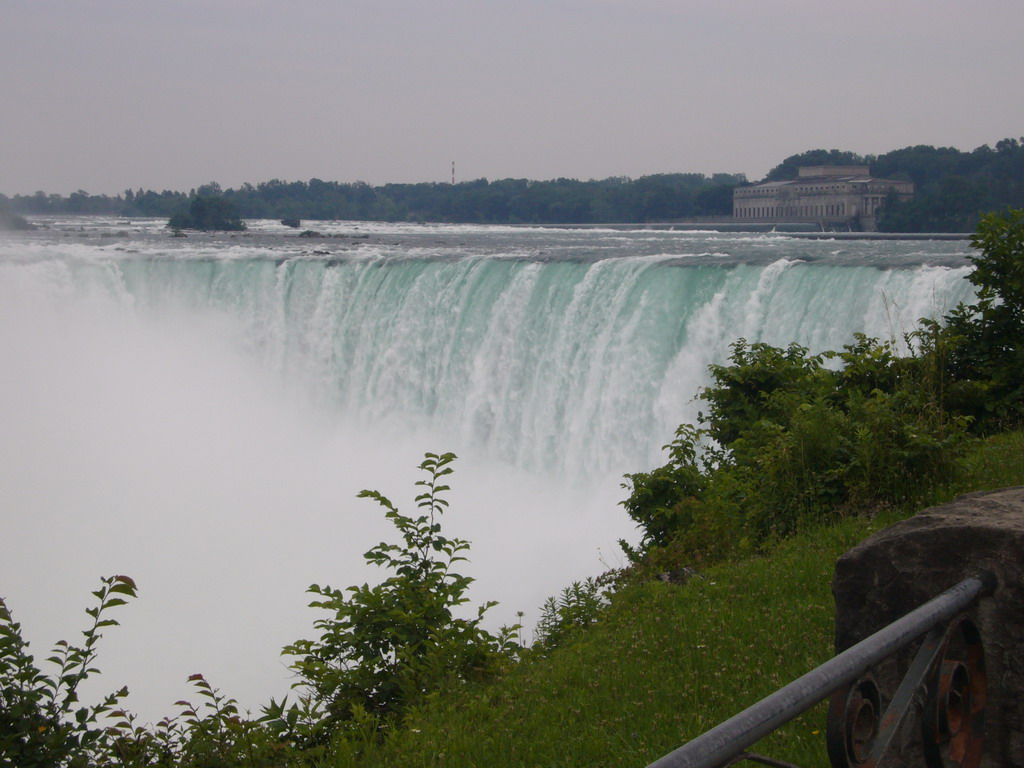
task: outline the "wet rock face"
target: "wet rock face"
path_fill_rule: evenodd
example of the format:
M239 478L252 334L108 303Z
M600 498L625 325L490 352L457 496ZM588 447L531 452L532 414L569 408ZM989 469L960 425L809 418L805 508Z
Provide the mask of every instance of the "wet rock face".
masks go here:
M833 583L836 606L836 651L842 651L966 578L986 569L995 575L998 583L994 593L975 604L967 613L978 626L984 648L988 682L988 704L985 711L983 766L1024 766L1024 486L966 495L944 505L932 507L871 537L842 556L837 563ZM877 668L875 676L884 697L891 697L914 653L913 648Z

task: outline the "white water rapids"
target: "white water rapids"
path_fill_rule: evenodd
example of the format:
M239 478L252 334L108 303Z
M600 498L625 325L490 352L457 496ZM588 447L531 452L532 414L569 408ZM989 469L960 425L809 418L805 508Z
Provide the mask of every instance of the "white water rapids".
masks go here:
M150 721L172 712L171 702L192 696L184 678L197 671L252 710L286 691L289 680L279 649L312 629L305 589L311 582L344 586L381 577L360 556L389 533L373 503L353 498L362 488L376 488L409 510L423 452L458 452L447 530L474 543L465 572L478 578L473 597L499 600L492 624L513 623L519 610L527 612L526 639L540 602L572 581L621 563L615 540L634 537L633 526L619 506L621 474L651 468L679 422L695 418L694 394L737 337L825 349L848 343L855 331L898 340L922 316L937 316L970 297L964 243L807 241L778 236L317 223L325 238L303 240L273 222L253 222L248 235L169 239L156 221L53 220L48 229L0 239L0 506L3 524L0 590L42 660L58 638L75 639L99 576L125 572L139 582L140 598L116 612L123 626L106 630L98 664L103 671L88 697L129 684L129 705Z

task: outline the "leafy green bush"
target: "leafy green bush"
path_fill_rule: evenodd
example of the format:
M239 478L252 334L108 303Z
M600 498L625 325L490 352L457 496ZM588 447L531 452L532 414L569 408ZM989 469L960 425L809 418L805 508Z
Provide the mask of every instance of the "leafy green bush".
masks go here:
M716 559L725 554L793 533L801 524L881 506L910 503L925 496L937 485L949 479L970 419L945 413L926 358L898 358L890 345L860 335L841 351L813 355L796 343L785 349L738 340L733 346L729 364L710 366L713 384L700 393L709 409L699 415L700 429L683 424L669 447L669 462L651 472L627 475L629 496L622 504L643 530L641 551L625 548L634 563L660 548L663 555L692 560ZM839 370L825 366L828 361L841 363Z
M599 579L589 577L582 581L575 581L557 596L549 597L541 607L541 615L536 626L534 647L544 654L564 644L573 633L586 628L598 620L599 613L608 605L607 586Z
M124 709L114 710L108 714L114 722L106 728L102 740L102 748L94 754L94 764L98 766L181 768L264 768L281 765L288 752L288 746L280 741L272 730L264 724L250 719L239 711L237 701L212 686L202 674L194 674L187 678L201 698L199 706L185 699L174 703L180 709L177 715L163 718L155 725L140 725L133 714Z
M94 666L101 629L119 624L116 620L105 616L107 612L136 596L136 586L129 577L119 575L102 579L102 587L93 592L99 603L85 610L91 619L90 626L82 632L85 641L79 646L62 640L57 643L46 661L56 667L56 673L42 672L28 652L29 643L23 639L20 624L15 621L4 601L0 598L0 765L27 768L74 767L91 765L95 756L104 751L106 731L99 723L100 716L110 714L129 691L123 687L103 699L99 704L80 705L78 695L79 685L99 671Z
M708 367L715 385L703 389L699 394L710 409L698 417L707 434L720 445L730 445L754 424L760 420L785 421L793 404L789 394L804 399L829 390L834 373L823 368L823 355L809 355L807 349L795 343L784 349L761 343L750 344L742 338L733 343L729 365L713 365Z
M984 215L971 242L978 251L970 258L976 269L966 278L978 288L978 301L970 306L961 305L948 315L935 346L948 355L948 373L951 383L950 405L974 417L980 427L990 429L1008 422L1019 423L1024 415L1024 258L1024 209Z
M629 497L622 503L630 516L643 529L642 548L667 545L676 531L693 523L693 507L703 498L708 478L698 462L697 453L701 432L686 424L679 426L674 440L662 448L669 452L669 462L647 473L628 474L622 487L632 491ZM639 559L639 553L624 541L619 543L633 560Z
M439 518L449 505L443 494L450 488L441 481L452 472L453 454L427 454L419 468L430 476L415 483L425 489L415 500L421 513L417 517L406 516L377 491L362 491L359 496L376 500L402 537L402 544L380 543L363 555L368 562L389 569L393 574L377 586L354 586L344 590L314 584L308 590L319 598L310 604L331 614L314 623L321 636L313 640L299 640L283 650L296 659L290 667L298 674L299 703L271 702L264 719L290 740L303 745L323 744L339 732L373 739L389 730L410 707L420 702L444 681L476 679L487 673L500 660L514 653L513 627L493 636L480 625L486 611L496 603L482 604L474 618L457 618L454 610L467 602L466 591L473 580L452 570L471 546L467 541L443 536Z
M199 673L188 678L206 702L201 707L179 700L180 715L164 718L155 725L141 725L122 703L129 691L123 687L94 705L80 705L78 695L79 686L100 671L94 666L101 629L119 624L106 613L136 596L137 587L131 578L120 575L102 579L102 588L93 592L99 604L86 609L92 624L82 632L85 641L79 646L60 640L46 661L57 668L51 675L38 669L20 628L4 601L0 598L0 766L15 768L85 768L95 766L210 768L245 765L256 768L281 764L282 744L267 727L240 716L236 701L214 689Z

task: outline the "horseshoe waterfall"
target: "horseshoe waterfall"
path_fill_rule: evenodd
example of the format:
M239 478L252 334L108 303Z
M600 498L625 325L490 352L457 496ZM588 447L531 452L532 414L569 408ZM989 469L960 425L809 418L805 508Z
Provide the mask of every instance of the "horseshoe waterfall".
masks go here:
M0 589L38 654L80 630L80 614L100 576L125 572L140 582L140 599L123 610L101 645L97 692L129 684L132 704L146 719L157 719L188 691L185 678L196 671L252 709L287 690L288 675L277 654L283 645L309 633L315 613L304 607L310 582L342 586L382 578L365 567L360 554L389 534L375 506L354 496L362 488L377 488L402 508L411 508L417 464L425 451L458 453L446 529L474 543L463 572L476 578L476 598L500 600L495 621L512 624L523 610L527 625L545 596L621 561L615 541L634 532L620 507L622 474L654 467L679 422L695 420L709 364L725 362L736 338L836 350L860 332L901 343L920 317L937 317L972 297L966 241L809 240L776 235L317 222L318 237L301 238L276 222L256 221L245 234L169 238L161 220L65 219L0 240L0 489L7 554L0 566Z

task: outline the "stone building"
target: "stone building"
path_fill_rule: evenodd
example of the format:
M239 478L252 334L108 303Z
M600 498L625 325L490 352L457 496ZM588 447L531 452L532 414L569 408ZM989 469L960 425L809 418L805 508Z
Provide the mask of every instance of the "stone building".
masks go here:
M876 231L877 227L877 216L888 195L893 192L902 199L910 198L914 192L913 182L871 178L868 166L813 166L799 168L798 179L764 183L735 189L733 215L735 222L757 224L790 223L818 224L824 230Z

